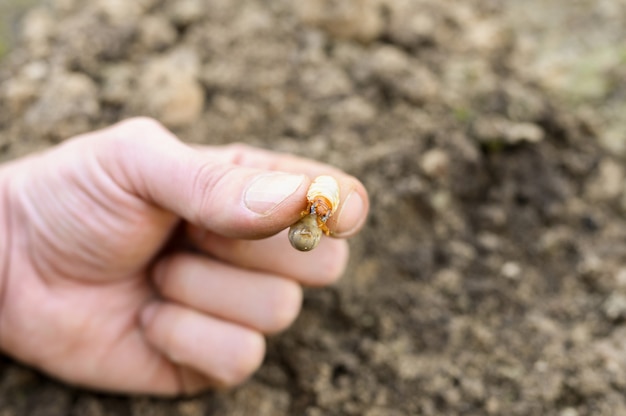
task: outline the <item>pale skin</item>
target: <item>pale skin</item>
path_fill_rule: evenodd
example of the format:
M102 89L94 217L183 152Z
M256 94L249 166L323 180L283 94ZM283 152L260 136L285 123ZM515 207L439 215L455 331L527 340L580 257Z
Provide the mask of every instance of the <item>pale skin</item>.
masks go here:
M261 365L265 351L265 335L282 331L294 321L301 309L302 287L331 285L343 272L348 258L348 245L344 239L357 233L364 223L369 206L366 191L358 180L332 167L306 159L240 145L221 147L189 147L151 119L132 119L103 130L76 137L44 153L29 156L0 166L0 346L2 352L64 381L97 390L162 395L188 394L211 388L234 386L243 382ZM333 175L341 185L341 207L327 223L335 238L324 238L316 249L305 254L292 249L284 230L298 219L306 204L306 192L312 178L321 174Z

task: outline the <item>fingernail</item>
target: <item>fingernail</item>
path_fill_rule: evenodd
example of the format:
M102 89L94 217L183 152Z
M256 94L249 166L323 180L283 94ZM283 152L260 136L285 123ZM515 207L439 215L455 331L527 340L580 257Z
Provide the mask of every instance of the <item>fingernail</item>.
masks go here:
M159 305L157 301L153 301L144 307L140 314L140 321L142 326L145 327L149 325L152 321L158 309Z
M364 202L360 194L353 190L346 198L341 207L336 219L337 229L342 231L335 233L335 236L339 237L352 234L354 230L360 226L364 220Z
M245 192L244 199L247 208L258 214L267 214L298 190L304 181L304 175L295 175L283 173L272 173L259 176L254 180Z

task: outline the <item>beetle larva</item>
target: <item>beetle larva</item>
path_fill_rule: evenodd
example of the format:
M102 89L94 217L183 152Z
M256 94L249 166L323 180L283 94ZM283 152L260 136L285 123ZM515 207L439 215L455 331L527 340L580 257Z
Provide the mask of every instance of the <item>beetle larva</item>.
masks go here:
M326 222L337 209L340 199L339 190L339 186L336 180L331 176L324 175L315 178L308 190L307 195L308 206L307 211L312 215L316 216L318 225L327 236L331 233L326 225Z
M329 235L330 231L325 223L336 211L340 201L339 185L333 177L325 175L315 178L308 190L307 195L307 208L302 214L302 218L297 222L291 226L289 233L289 239L293 247L301 251L309 251L316 247L320 240L322 233Z

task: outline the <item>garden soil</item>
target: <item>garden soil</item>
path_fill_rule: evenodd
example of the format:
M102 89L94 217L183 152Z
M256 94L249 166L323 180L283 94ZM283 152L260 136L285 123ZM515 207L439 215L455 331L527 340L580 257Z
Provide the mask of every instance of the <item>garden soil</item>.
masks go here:
M76 134L99 128L138 114L157 118L186 142L220 144L240 142L318 159L336 165L362 180L371 196L371 214L363 232L351 240L352 257L344 279L331 288L306 290L303 313L291 329L268 339L268 355L259 373L238 389L179 399L113 396L67 386L3 357L0 366L0 415L160 416L241 415L374 415L626 415L626 196L624 159L626 155L626 5L625 1L385 0L180 0L50 0L23 15L16 42L0 64L0 159L4 161L46 148Z

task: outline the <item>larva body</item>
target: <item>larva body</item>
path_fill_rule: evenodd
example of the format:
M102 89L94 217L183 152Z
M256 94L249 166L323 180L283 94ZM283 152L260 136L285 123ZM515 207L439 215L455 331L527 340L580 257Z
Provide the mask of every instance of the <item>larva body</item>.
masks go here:
M291 227L289 233L289 239L293 247L301 251L309 251L316 247L320 240L322 233L329 235L330 231L325 223L336 211L340 201L339 185L333 177L325 175L314 179L307 193L307 207L306 211L302 212L302 218Z
M290 242L293 247L300 251L309 251L315 248L321 239L322 234L322 230L317 224L317 219L315 215L307 214L290 227L288 236Z

